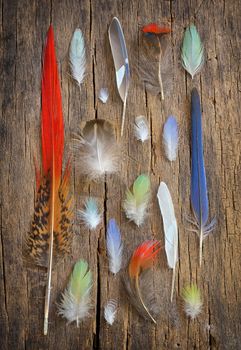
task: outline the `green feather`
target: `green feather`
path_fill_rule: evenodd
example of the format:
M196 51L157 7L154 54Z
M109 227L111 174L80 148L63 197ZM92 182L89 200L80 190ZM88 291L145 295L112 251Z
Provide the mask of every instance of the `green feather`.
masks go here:
M190 25L186 30L184 36L182 47L181 58L182 56L182 64L184 68L192 77L193 78L201 69L203 65L204 61L204 48L199 35L195 26L196 25Z
M69 289L72 294L77 300L81 298L89 291L92 285L92 275L90 270L88 270L88 263L82 260L80 260L75 264L71 277L69 284Z
M88 267L88 263L80 259L75 265L72 273L70 279L68 286L62 295L62 299L58 307L59 314L68 320L69 323L76 321L78 328L79 324L79 321L83 319L89 315L89 311L91 307L91 302L90 291L92 287L92 275Z
M146 215L146 209L149 201L150 195L150 180L148 176L143 174L139 176L138 176L133 185L132 191L128 189L126 192L126 198L123 205L127 218L135 222L137 226L140 226L144 221L144 219Z
M200 313L202 309L202 306L201 293L199 289L196 285L197 284L191 284L190 286L186 286L182 291L182 296L185 303L184 305L184 309L186 313L186 315L191 317L193 319L197 317Z

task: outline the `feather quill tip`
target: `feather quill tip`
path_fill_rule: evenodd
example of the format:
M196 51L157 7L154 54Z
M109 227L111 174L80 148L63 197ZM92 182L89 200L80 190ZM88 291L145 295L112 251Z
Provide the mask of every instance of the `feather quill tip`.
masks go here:
M85 209L83 210L78 210L77 212L77 216L80 221L83 222L88 229L93 230L100 224L101 220L101 215L99 212L99 211L96 199L90 197L90 198L87 199L85 203Z
M102 103L105 104L107 101L109 97L109 92L107 88L101 88L99 94L99 96L98 96Z
M179 138L178 125L175 117L173 116L169 116L164 125L163 132L163 143L165 151L166 156L169 161L175 161L177 157Z
M190 319L194 319L201 313L203 304L201 298L201 294L199 288L194 284L189 285L191 286L187 286L183 289L182 294L182 295L184 302L184 310L187 316L192 318Z
M142 143L148 140L150 137L149 127L148 122L145 116L138 116L135 118L134 131L134 132L136 139L141 141Z
M117 309L117 301L113 299L109 300L104 309L104 317L106 321L109 325L113 325L114 322L116 317Z

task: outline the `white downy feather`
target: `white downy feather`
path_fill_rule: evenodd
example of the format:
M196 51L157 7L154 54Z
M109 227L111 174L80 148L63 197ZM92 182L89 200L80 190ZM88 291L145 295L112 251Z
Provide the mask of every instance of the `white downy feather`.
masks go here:
M163 142L166 156L169 161L173 161L176 160L177 156L178 146L179 140L178 129L178 125L175 117L171 116L170 115L164 125L163 132Z
M75 31L71 40L69 55L70 67L72 76L79 86L81 85L83 81L85 76L86 66L86 55L84 38L81 30L77 28Z
M96 228L99 224L101 221L101 215L99 212L97 203L95 199L90 197L90 198L87 199L85 203L85 209L83 210L77 210L77 217L84 223L87 228L92 230Z
M134 132L136 139L142 141L140 142L144 142L150 138L149 127L148 122L145 116L138 116L135 118L134 131Z
M79 138L75 138L74 145L78 153L76 151L76 157L79 157L79 162L76 162L78 168L83 175L87 175L91 179L95 180L100 178L107 174L112 174L117 172L119 168L119 148L116 139L114 129L111 123L105 120L101 119L94 119L86 123Z
M161 213L162 214L164 231L165 237L165 249L167 258L168 266L173 269L173 273L171 293L171 300L172 302L174 288L176 264L178 259L178 234L177 223L175 215L174 208L171 196L167 186L164 182L161 182L158 191L157 196Z
M104 312L104 317L106 321L109 325L112 325L114 322L116 317L117 309L117 301L113 299L112 299L108 301L109 302L105 305Z
M99 94L99 98L102 102L103 103L105 104L107 101L109 97L109 92L107 88L101 88Z

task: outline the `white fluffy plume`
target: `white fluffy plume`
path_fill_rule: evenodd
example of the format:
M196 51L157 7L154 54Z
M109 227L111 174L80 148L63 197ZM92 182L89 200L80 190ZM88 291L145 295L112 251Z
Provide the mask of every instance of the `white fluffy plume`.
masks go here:
M149 131L149 127L148 122L145 116L138 116L135 118L134 131L134 132L136 139L142 141L140 142L144 142L149 139L150 136Z
M163 132L163 142L166 156L169 161L173 161L176 160L177 156L178 146L179 139L178 126L177 122L174 116L169 116L167 120L164 125Z
M109 92L107 88L101 88L99 94L99 98L102 102L103 103L105 104L107 101L109 97Z
M81 30L77 28L74 33L72 37L70 46L69 55L70 67L72 76L76 81L79 86L81 85L85 76L86 66L86 56L84 38Z
M114 323L117 311L117 301L113 299L112 299L110 300L109 300L105 307L104 311L104 315L105 319L106 320L108 324L112 325Z
M82 174L87 175L91 179L97 179L107 174L111 174L117 172L119 167L119 149L116 140L114 130L112 124L107 121L100 119L97 119L86 122L84 127L80 136L74 140L75 142L75 147L79 153L76 152L76 158L79 157L79 162L76 162L78 168Z
M171 300L172 302L174 288L176 264L178 259L178 234L177 223L175 215L174 208L171 196L167 186L164 182L161 182L158 191L157 196L161 213L162 215L163 223L165 238L165 250L167 258L168 266L173 270L173 274L171 292Z
M77 211L77 215L78 219L82 221L88 229L95 229L99 224L101 220L101 215L99 212L97 203L95 199L90 197L90 198L87 199L85 203L85 209L83 210L79 210Z
M92 287L92 275L88 267L87 261L80 260L75 264L68 286L62 295L62 299L60 304L58 306L58 310L59 314L66 318L69 324L75 320L78 328L79 326L79 321L84 318L88 316L91 305L90 291Z
M114 274L118 273L121 268L122 262L123 246L122 242L119 228L115 220L114 219L110 219L108 224L107 233L106 243L107 245L107 251L109 259L109 270Z

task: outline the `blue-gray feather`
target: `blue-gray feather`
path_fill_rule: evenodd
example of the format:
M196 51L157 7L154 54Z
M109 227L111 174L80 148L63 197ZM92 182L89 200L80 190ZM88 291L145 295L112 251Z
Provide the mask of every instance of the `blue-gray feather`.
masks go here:
M191 102L192 138L192 156L191 179L191 201L193 210L197 221L200 227L204 227L207 223L209 214L209 205L207 189L206 177L204 161L203 152L202 129L202 119L200 99L197 89L192 89Z

